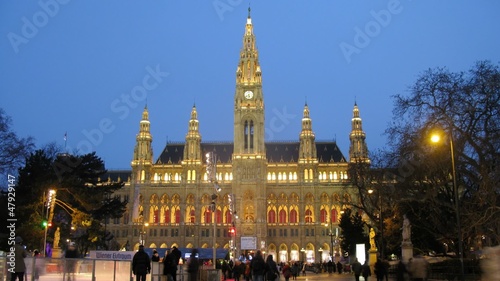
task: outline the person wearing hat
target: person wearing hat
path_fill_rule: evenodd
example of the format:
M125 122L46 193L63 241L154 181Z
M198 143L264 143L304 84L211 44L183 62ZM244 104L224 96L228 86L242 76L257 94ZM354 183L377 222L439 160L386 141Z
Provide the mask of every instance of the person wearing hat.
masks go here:
M15 239L14 255L14 264L8 263L12 267L7 270L12 273L11 274L11 281L16 281L14 280L19 279L19 281L23 281L26 269L26 266L24 260L27 256L28 255L23 245L22 246L23 239L19 236L18 235Z
M134 255L132 262L132 268L133 274L137 276L137 281L146 281L146 275L150 273L151 269L151 263L149 255L144 251L144 246L140 244L138 252Z

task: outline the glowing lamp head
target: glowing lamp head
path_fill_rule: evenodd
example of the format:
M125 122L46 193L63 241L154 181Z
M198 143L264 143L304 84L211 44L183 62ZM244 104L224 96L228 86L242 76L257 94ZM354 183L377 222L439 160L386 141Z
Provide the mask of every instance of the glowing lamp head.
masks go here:
M441 139L439 135L435 134L434 133L431 137L431 141L434 143L436 143L440 142Z

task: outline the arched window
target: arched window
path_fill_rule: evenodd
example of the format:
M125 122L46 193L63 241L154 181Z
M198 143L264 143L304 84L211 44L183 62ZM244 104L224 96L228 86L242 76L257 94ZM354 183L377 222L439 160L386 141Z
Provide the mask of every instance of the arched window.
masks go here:
M169 223L171 222L170 219L170 212L169 208L164 208L164 210L163 214L164 218L163 222L165 223Z
M194 223L195 223L195 213L194 209L191 209L190 213L190 217L189 222Z
M225 213L225 223L227 224L231 224L232 222L232 215L230 211L228 210L226 210Z
M269 210L268 215L268 223L274 224L275 222L276 224L276 213L274 209L270 209L272 210Z
M282 208L279 212L279 223L282 224L286 223L287 221L286 215L287 215L285 210L283 209Z
M181 218L180 209L176 209L175 212L175 223L178 224L181 222Z
M292 209L290 212L290 223L298 223L298 214L296 209Z
M305 214L305 223L313 223L312 211L310 209L306 209Z
M327 212L324 208L323 206L322 209L320 211L320 223L323 224L327 223L328 222L327 219Z
M217 209L215 213L216 215L216 222L217 224L221 224L222 222L222 213L220 209Z
M332 223L336 223L337 221L338 213L337 215L337 211L334 207L331 211L331 221Z
M204 213L204 221L207 225L208 224L212 222L212 212L207 209Z

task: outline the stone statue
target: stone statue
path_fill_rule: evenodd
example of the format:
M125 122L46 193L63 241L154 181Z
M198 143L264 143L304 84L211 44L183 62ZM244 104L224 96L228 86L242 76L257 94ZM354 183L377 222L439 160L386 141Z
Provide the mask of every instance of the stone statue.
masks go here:
M372 228L370 228L369 236L370 240L370 247L373 251L374 250L376 249L375 238L375 234L376 236L374 229Z
M403 221L402 234L403 238L403 242L411 242L411 224L405 213Z
M60 229L58 226L54 234L54 248L59 248L60 234Z

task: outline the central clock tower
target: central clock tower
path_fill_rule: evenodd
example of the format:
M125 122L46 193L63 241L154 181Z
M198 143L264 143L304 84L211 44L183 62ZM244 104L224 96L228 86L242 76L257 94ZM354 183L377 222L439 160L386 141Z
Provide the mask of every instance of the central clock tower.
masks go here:
M236 89L234 98L235 102L234 119L234 155L259 155L265 158L264 129L264 105L262 89L262 79L261 72L253 27L249 9L243 40L243 45L240 53L240 57L236 73Z
M265 144L264 113L264 101L262 89L262 78L257 47L249 8L240 56L236 72L236 86L234 98L234 127L233 172L232 191L236 200L236 209L239 219L237 220L238 236L256 237L256 249L265 249L267 232L266 219L266 183L267 165Z

